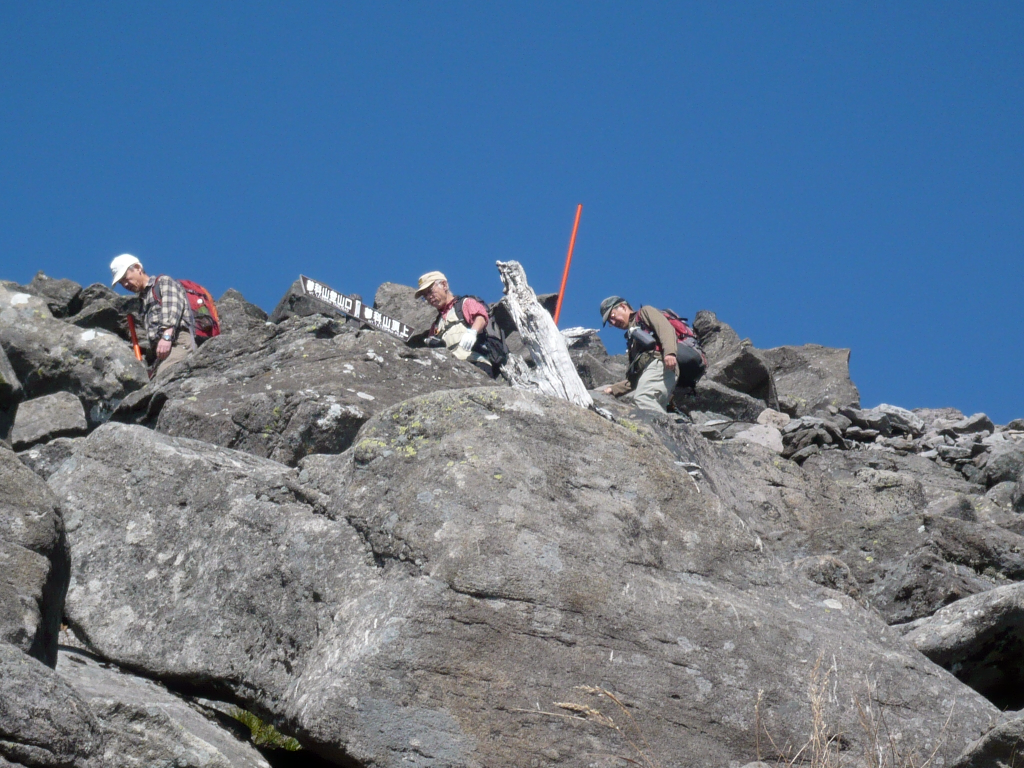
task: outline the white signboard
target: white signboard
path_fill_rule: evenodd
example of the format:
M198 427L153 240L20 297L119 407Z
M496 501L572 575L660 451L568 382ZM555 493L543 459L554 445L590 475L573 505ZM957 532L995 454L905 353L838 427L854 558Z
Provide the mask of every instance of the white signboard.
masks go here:
M346 315L350 316L378 330L384 331L397 337L404 341L408 340L412 334L411 327L383 314L355 298L341 294L324 284L300 274L300 280L304 293L325 303Z

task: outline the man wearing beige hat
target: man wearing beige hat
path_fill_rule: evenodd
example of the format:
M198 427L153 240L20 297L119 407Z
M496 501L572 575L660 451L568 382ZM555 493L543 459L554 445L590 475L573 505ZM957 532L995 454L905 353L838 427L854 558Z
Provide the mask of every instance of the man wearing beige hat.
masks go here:
M421 275L415 295L425 301L439 312L430 330L431 337L440 339L456 358L468 361L495 379L509 354L503 336L496 324L492 322L485 304L475 296L456 296L451 292L445 275L437 270Z

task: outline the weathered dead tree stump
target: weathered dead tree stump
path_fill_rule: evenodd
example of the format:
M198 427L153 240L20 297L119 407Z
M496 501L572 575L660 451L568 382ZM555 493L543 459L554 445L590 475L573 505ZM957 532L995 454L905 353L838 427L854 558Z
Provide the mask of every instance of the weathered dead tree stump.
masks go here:
M512 387L538 390L543 393L563 399L586 408L593 407L593 401L582 381L570 356L565 340L550 315L538 301L534 292L529 286L522 266L516 261L502 262L498 261L497 265L504 287L508 308L525 345L529 348L537 368L529 370L523 366L513 371L507 371Z

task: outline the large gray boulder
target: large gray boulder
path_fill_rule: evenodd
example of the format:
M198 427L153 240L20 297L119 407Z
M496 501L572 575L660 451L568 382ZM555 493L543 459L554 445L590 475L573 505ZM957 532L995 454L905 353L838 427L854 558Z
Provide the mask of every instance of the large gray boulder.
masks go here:
M771 369L777 392L784 409L796 417L815 413L830 406L841 408L849 406L859 407L860 400L858 390L850 378L849 369L850 350L831 348L815 344L800 346L785 346L761 351Z
M256 305L246 301L243 295L235 289L228 289L216 302L216 307L220 324L220 330L222 334L243 333L259 328L269 320L266 312Z
M699 310L694 319L693 328L711 366L723 360L738 351L742 345L740 337L729 325L719 320L714 312L707 310Z
M633 755L621 731L601 726L585 708L615 719L621 715L598 688L627 703L654 761L668 765L682 755L699 765L741 764L755 757L755 700L764 690L765 719L778 739L797 744L809 734L809 710L800 706L819 657L829 659L836 705L828 713L858 751L864 746L855 701L873 686L911 750L949 760L996 715L994 707L913 652L884 624L852 600L780 567L761 541L706 482L701 488L642 424L619 425L564 402L505 388L477 388L418 396L377 413L345 454L306 457L299 471L238 452L113 423L94 431L49 481L68 509L75 568L67 609L69 624L95 653L151 676L229 692L330 759L377 767L407 764L498 766L557 760L566 765L589 765L594 753Z
M905 638L936 663L952 671L955 675L1001 708L1016 710L1024 708L1024 584L1013 583L959 600L912 626Z
M962 755L952 764L951 768L1017 768L1020 762L1022 745L1024 741L1024 716L1018 714L993 728L976 741L969 745Z
M744 344L738 349L710 364L705 375L706 379L713 381L762 401L767 405L777 406L775 387L770 367L763 353L748 344Z
M12 446L19 451L41 442L45 442L60 437L71 437L86 434L87 426L84 409L79 398L69 392L59 392L51 395L47 395L24 402L19 407L11 437Z
M130 347L112 333L98 329L83 329L53 318L43 299L0 287L0 343L24 389L26 397L32 398L60 391L72 392L81 398L90 424L95 425L107 419L114 408L127 394L144 386L149 381L145 368L134 356Z
M97 283L83 288L79 296L81 307L68 321L79 327L102 329L113 333L126 341L131 340L126 317L131 312L137 315L141 313L140 299L133 295L120 295L104 284ZM145 334L139 328L140 341L144 341Z
M53 670L9 644L0 641L0 764L36 768L103 768L103 735L93 713L74 688Z
M67 278L58 279L50 278L40 270L25 288L25 292L44 298L52 315L58 318L66 318L77 313L81 307L81 285Z
M6 440L13 425L18 405L24 397L23 389L14 369L0 345L0 440Z
M693 391L680 389L674 390L673 403L679 410L688 413L695 411L710 412L724 415L736 421L754 423L761 412L767 407L765 402L756 398L707 378L702 378L697 384Z
M70 565L63 521L57 500L44 481L24 465L12 451L0 446L0 488L4 489L0 501L0 641L10 644L51 666L56 663L57 641L63 609L64 596L68 585Z
M427 303L415 297L415 287L387 282L379 286L375 294L373 307L382 313L407 325L413 330L408 344L415 345L423 343L437 315L437 311Z
M102 757L103 768L148 768L153 765L178 768L269 768L269 763L252 745L226 729L195 707L158 684L99 663L89 655L70 649L62 649L56 669L58 676L73 688L90 709L98 724L104 746Z
M338 453L347 449L362 423L383 408L417 394L465 386L492 386L496 383L470 364L454 359L446 349L411 348L388 333L358 330L355 325L319 316L289 319L278 325L264 324L246 334L230 334L209 340L185 362L125 402L114 419L154 425L162 433L191 437L294 465L301 457L313 453Z

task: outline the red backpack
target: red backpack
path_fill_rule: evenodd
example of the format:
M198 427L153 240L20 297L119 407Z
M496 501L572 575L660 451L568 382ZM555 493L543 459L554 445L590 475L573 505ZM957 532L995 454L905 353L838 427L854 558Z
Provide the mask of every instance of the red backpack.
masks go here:
M176 280L185 291L194 320L193 329L197 346L209 338L220 335L220 324L214 301L209 291L196 282L188 280ZM154 282L153 291L153 296L157 303L162 303L158 288L158 284ZM164 276L159 274L158 278Z

